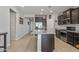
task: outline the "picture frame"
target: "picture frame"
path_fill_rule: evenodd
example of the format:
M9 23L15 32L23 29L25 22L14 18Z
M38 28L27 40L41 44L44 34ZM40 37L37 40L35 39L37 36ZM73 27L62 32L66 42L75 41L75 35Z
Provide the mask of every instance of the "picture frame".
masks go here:
M23 18L21 17L19 17L19 24L23 24Z

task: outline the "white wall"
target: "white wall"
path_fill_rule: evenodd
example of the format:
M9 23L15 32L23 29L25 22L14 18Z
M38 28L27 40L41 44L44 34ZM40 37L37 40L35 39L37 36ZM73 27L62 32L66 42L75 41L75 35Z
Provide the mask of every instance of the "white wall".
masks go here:
M8 11L9 13L8 7L0 7L0 32L8 32L7 39L7 43L11 43L10 42L10 25L9 27L10 23L9 19L9 15ZM1 41L0 43L2 43ZM8 44L8 45L9 45L10 44Z
M9 34L7 35L7 46L10 46L10 10L9 10L10 8L16 12L16 39L18 39L21 38L25 34L25 29L24 29L26 26L25 23L23 25L19 24L19 17L21 16L21 17L24 17L23 13L19 11L16 7L10 7L10 6L0 6L0 32L7 32ZM2 43L1 41L0 43ZM26 20L24 19L24 20ZM27 32L26 32L27 33ZM0 45L1 45L1 44Z
M20 39L24 34L24 24L19 24L19 17L24 17L18 14L20 13L17 13L16 16L16 39Z
M16 40L20 39L21 38L26 34L28 34L29 30L28 32L29 28L29 27L27 23L29 20L24 17L24 13L16 7L16 11L17 9L16 14ZM22 17L23 19L23 24L19 24L19 17ZM20 9L22 9L21 6Z
M57 14L52 14L52 18L50 20L48 16L47 17L47 32L52 33L54 34L55 32L55 21Z

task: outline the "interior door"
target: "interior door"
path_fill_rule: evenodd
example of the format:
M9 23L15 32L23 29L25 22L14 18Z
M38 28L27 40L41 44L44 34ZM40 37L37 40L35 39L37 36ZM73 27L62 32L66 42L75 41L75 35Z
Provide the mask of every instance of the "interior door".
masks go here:
M16 12L14 12L14 11L10 9L10 38L11 40L15 40L16 38Z

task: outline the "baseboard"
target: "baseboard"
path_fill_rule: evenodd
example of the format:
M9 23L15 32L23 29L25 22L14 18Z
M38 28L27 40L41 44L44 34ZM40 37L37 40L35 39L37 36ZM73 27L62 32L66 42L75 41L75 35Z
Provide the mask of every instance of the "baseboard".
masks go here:
M16 40L19 40L20 39L26 35L28 35L28 33L26 34L25 32L25 34L21 36L16 38Z
M23 36L28 35L28 33L26 34L25 32L25 34L21 36L16 39L17 40L21 39ZM8 47L6 48L10 47L11 44L9 43L8 42L6 47Z

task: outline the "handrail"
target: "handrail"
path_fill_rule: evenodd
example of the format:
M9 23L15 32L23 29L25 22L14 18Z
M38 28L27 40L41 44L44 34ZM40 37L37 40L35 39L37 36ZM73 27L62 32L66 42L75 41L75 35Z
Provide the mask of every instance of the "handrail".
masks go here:
M4 37L4 46L0 46L0 48L4 48L4 52L6 52L6 45L7 47L6 42L6 37L8 33L7 32L5 33L0 33L0 35L3 35Z

